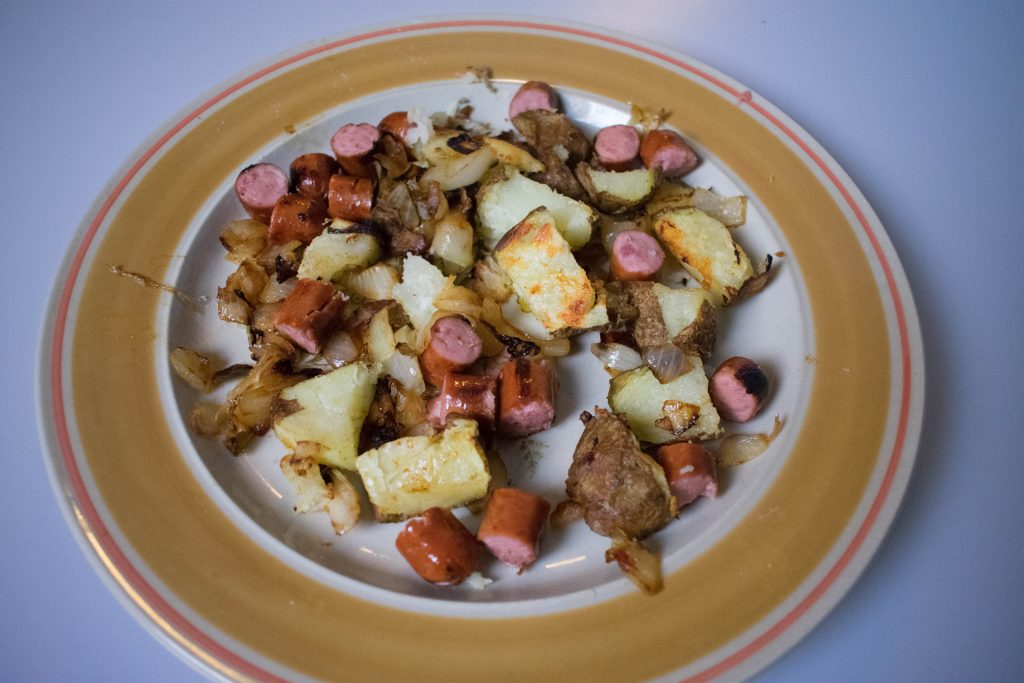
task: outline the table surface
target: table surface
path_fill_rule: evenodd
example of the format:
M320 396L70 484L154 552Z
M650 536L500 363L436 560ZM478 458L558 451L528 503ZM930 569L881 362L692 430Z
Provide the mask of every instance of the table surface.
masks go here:
M799 644L758 676L761 681L1024 680L1024 546L1022 542L1024 458L1017 429L1024 404L1024 307L1021 303L1023 230L1010 210L1024 189L1024 5L1017 2L816 2L812 0L659 2L595 3L582 1L506 3L452 0L442 6L445 13L511 12L591 23L689 54L737 79L781 108L827 148L868 197L894 243L907 272L920 315L926 352L927 392L923 436L909 488L891 531L864 574L831 614ZM259 60L326 35L420 15L434 8L414 2L368 3L356 13L339 1L299 3L179 0L175 3L3 3L0 7L0 146L8 156L0 173L15 200L4 222L6 249L0 275L7 332L0 342L0 355L13 362L4 368L0 432L6 453L0 527L0 680L114 680L197 681L202 676L160 644L120 605L86 560L60 512L45 471L35 414L36 358L45 303L74 230L108 179L143 140L195 97Z

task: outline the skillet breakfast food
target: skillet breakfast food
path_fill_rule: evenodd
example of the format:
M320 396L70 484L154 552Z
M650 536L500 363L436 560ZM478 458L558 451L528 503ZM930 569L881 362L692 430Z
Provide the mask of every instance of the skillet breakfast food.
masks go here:
M330 139L331 154L312 152L297 156L287 171L266 162L248 166L236 177L235 193L250 218L229 223L220 234L229 259L238 266L217 293L219 318L246 327L253 364L216 369L208 358L190 349L175 348L170 361L180 376L202 392L240 376L223 403L198 402L189 417L194 432L219 438L236 455L271 428L287 451L279 466L293 486L297 512L325 512L339 535L360 522L362 490L379 522L396 522L396 547L420 576L435 584L460 584L475 572L480 546L521 573L538 558L544 526L581 520L613 542L608 554L644 589L655 593L660 583L659 560L639 542L676 518L682 506L717 493L716 467L737 464L759 453L775 434L723 440L714 454L702 444L723 437L722 421L749 421L763 406L770 387L764 371L750 359L730 358L708 377L703 364L714 348L720 311L766 286L771 259L756 267L729 232L745 221L746 200L691 187L681 180L700 160L683 138L640 110L630 124L607 126L591 137L560 111L558 93L545 83L527 82L508 105L513 130L498 133L471 118L471 107L432 116L416 108L390 114L376 124L346 123ZM549 500L504 482L501 444L542 432L567 416L556 416L557 360L571 352L570 338L595 330L601 335L590 349L611 375L607 405L581 414L582 433L574 453L550 454L566 461L565 499ZM451 512L465 505L479 515L475 534Z

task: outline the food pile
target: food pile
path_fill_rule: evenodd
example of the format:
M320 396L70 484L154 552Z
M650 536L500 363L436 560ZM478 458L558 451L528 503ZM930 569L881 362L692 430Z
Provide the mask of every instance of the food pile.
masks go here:
M236 455L271 428L288 452L279 464L294 489L297 512L326 512L338 535L360 522L362 488L379 522L400 522L395 545L421 578L439 585L459 584L475 573L480 546L521 573L537 559L545 526L581 519L595 532L613 540L607 555L648 593L660 589L660 562L639 541L672 521L687 503L717 494L716 459L702 443L723 437L722 421L746 422L761 409L769 393L769 379L754 361L732 357L708 377L703 364L714 346L720 309L759 292L768 280L770 257L756 268L729 231L745 222L746 197L725 197L681 182L701 161L681 136L634 107L634 122L601 128L592 139L561 112L556 90L533 80L517 90L508 107L513 130L497 132L471 118L471 106L432 115L416 107L387 115L377 124L345 124L330 139L331 154L312 152L296 157L287 171L265 162L241 170L234 189L249 218L227 224L219 237L236 269L216 293L219 318L246 327L253 364L216 369L208 358L190 349L176 348L170 359L179 376L201 391L240 377L222 404L198 402L189 419L198 434L218 437ZM566 498L556 502L506 484L496 439L522 439L550 428L556 419L557 359L570 353L570 338L586 331L601 332L591 351L611 375L606 408L583 413L580 441L567 464ZM743 443L723 464L735 464L762 451L774 434ZM450 511L463 505L482 516L475 535ZM667 277L682 267L688 278Z

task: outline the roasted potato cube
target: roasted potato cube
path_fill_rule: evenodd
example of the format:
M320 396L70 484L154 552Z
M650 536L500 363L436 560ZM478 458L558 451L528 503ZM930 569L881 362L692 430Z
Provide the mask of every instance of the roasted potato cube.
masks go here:
M343 469L354 469L358 448L360 430L369 410L381 371L379 365L356 362L294 385L282 391L273 408L275 434L287 448L294 450L299 442L308 441L317 443L315 457L318 462Z
M362 233L334 233L327 231L318 236L307 246L298 269L298 278L320 280L330 282L340 278L348 272L367 267L377 262L381 255L380 244L375 237Z
M675 210L668 210L653 216L653 229L664 246L704 288L708 290L718 305L728 305L737 295L747 280L753 276L753 268L747 255L733 239L729 231L722 223L696 208L686 208Z
M585 161L576 166L576 176L595 205L603 212L614 214L622 213L643 204L654 193L659 173L650 169L643 169L623 171L603 171L591 168Z
M624 414L632 430L640 440L658 444L680 441L703 441L720 437L720 417L711 400L708 391L708 380L699 356L687 356L692 368L673 381L661 384L648 367L642 367L619 375L611 380L608 401L613 411Z
M527 178L510 166L502 166L485 179L477 195L477 221L478 231L485 245L492 249L506 233L522 221L526 215L538 207L544 206L554 215L556 227L572 249L577 249L589 242L597 214L589 205L559 194L546 185Z
M396 521L416 515L432 507L453 508L486 496L490 479L487 457L479 441L478 424L473 420L452 418L443 432L430 436L410 436L391 441L356 457L356 466L379 521Z
M556 228L556 219L553 213L542 207L528 213L525 219L503 237L494 249L494 259L510 278L514 291L549 333L558 334L597 327L609 323L603 290L598 290L589 280L586 273L572 255L569 245Z
M544 171L545 167L543 163L521 148L509 142L496 138L487 137L482 141L494 151L500 163L512 166L525 173L532 173Z

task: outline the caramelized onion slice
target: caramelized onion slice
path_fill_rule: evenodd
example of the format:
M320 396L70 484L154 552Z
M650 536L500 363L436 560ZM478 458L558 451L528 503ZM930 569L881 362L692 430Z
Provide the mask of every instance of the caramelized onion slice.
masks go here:
M663 587L663 582L660 557L643 546L640 541L629 537L622 531L615 529L610 535L612 545L605 555L606 562L616 561L625 575L647 595L653 595L661 591Z
M643 349L641 354L644 364L651 368L652 372L662 384L673 381L690 370L692 366L684 350L673 344L669 343Z
M606 368L617 372L625 372L639 367L644 364L641 356L636 350L623 344L611 342L612 343L593 343L590 348L593 355L597 357Z
M716 455L716 466L723 468L733 467L748 462L765 451L773 440L778 436L784 423L779 417L775 416L772 431L768 434L759 433L749 434L733 434L723 438Z

